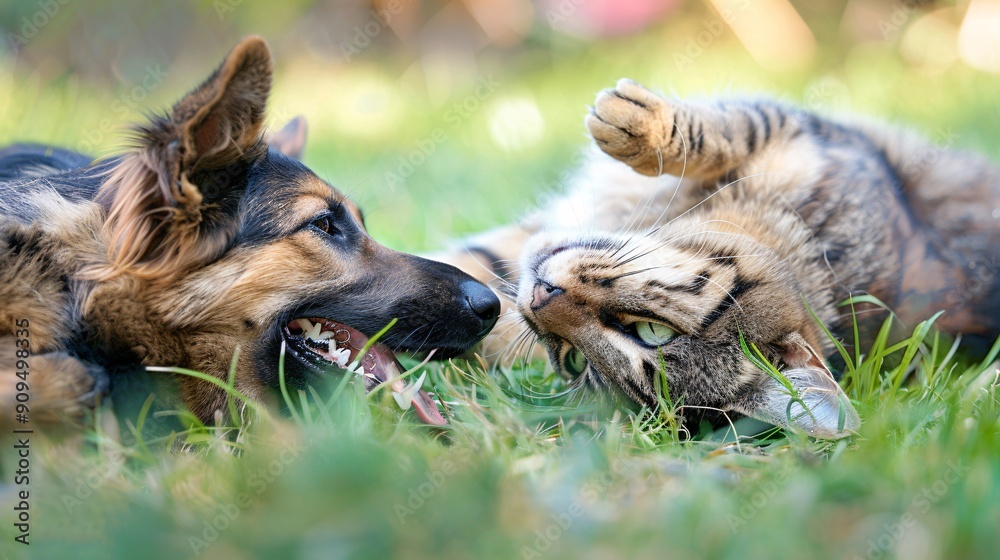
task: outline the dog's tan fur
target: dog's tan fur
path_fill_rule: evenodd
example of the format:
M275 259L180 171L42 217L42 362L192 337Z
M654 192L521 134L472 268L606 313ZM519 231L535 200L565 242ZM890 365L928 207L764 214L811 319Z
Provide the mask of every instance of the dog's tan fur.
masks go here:
M172 112L136 129L134 149L119 158L75 168L82 155L67 153L56 157L23 145L0 151L0 222L0 377L11 380L18 369L14 344L30 344L29 417L39 423L79 417L105 389L105 380L145 365L193 369L224 380L239 348L235 387L249 397L267 402L268 388L275 386L282 329L299 317L322 317L341 322L369 336L395 318L400 322L383 340L395 348L465 350L493 324L493 294L457 269L387 249L367 236L358 207L292 157L301 154L305 132L300 118L264 140L265 106L271 83L270 53L262 39L250 37L237 45L216 72L174 106ZM180 375L181 394L191 411L208 423L224 408L225 392L209 383ZM11 422L17 390L12 382L0 383L0 424Z

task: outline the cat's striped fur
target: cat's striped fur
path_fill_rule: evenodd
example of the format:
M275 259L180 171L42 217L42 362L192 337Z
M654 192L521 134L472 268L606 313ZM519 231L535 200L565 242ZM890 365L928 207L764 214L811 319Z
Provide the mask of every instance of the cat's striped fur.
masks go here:
M630 80L621 80L615 89L600 93L586 123L599 148L631 169L596 153L573 189L518 225L487 233L445 258L486 281L492 273L517 284L514 307L548 351L555 367L567 372L568 358L587 364L578 382L655 406L654 373L665 363L671 397L687 405L752 416L780 425L794 424L817 436L835 437L857 428L860 421L823 362L833 346L807 311L807 304L830 329L847 340L852 317L836 304L853 295L872 294L893 308L905 327L945 309L939 327L988 339L1000 332L1000 218L1000 171L978 155L935 147L913 134L880 125L836 122L768 99L727 99L698 103L663 99ZM744 357L739 341L739 332L782 368L812 410L812 416L793 406L790 419L786 391ZM518 333L518 319L513 312L486 342L485 354L499 357ZM643 322L667 326L674 334L666 343L644 343ZM885 316L874 307L859 305L858 314L880 323Z

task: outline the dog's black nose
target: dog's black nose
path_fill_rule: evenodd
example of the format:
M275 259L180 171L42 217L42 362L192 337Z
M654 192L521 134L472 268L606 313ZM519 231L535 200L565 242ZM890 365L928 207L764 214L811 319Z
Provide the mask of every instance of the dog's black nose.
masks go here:
M483 324L483 330L487 331L493 327L499 316L501 308L500 301L493 291L478 282L470 281L466 281L460 285L460 289L465 298L466 303L476 316L482 320Z

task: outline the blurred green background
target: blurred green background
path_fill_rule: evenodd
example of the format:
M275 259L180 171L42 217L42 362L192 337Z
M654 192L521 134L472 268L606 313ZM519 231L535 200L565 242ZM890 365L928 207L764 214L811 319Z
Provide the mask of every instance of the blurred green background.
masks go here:
M525 378L542 392L562 388L542 366L488 375L467 364L430 368L430 383L449 400L454 417L446 434L400 421L394 409L349 393L329 409L311 404L312 421L260 426L231 441L209 429L190 430L176 440L114 441L116 427L34 449L33 546L13 545L11 455L0 452L0 558L869 558L994 558L1000 524L1000 415L994 365L956 366L945 341L913 341L913 360L879 376L913 382L867 395L848 388L866 422L859 437L833 444L780 435L734 445L709 432L681 442L667 418L615 417L610 421L516 394ZM945 144L1000 156L1000 0L939 2L860 0L468 0L111 2L106 0L16 0L0 6L0 145L19 140L58 144L99 156L124 150L126 125L167 107L209 74L241 36L260 33L273 47L277 72L269 116L274 127L301 113L311 124L305 163L362 204L372 236L395 248L416 251L439 248L457 237L510 221L566 182L587 142L582 117L598 91L627 76L672 96L767 93L830 115L847 113L903 123ZM118 418L120 429L144 434L140 418Z

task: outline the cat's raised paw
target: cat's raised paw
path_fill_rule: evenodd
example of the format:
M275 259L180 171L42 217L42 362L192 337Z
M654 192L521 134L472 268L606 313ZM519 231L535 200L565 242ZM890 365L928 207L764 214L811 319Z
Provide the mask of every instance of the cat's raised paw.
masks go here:
M616 88L603 90L598 95L594 105L586 119L586 125L599 147L609 155L629 165L638 172L652 176L658 175L663 171L661 150L668 143L673 125L672 113L669 106L663 99L632 80L622 79L616 84Z

